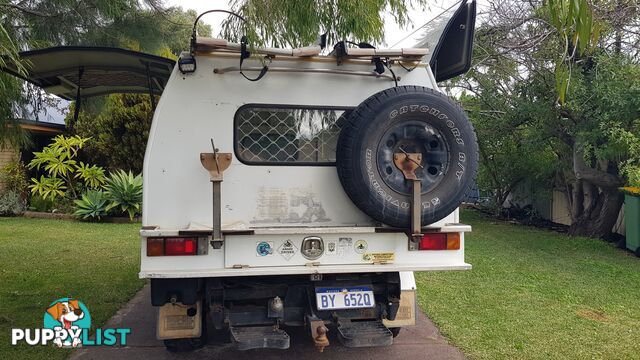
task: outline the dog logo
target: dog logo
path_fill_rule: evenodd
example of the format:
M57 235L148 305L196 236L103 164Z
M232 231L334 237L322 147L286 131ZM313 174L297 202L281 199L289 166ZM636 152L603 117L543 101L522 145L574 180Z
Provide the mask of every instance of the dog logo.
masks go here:
M44 315L44 328L53 329L56 335L53 341L58 347L77 347L82 346L82 335L83 329L89 329L91 324L91 318L87 307L79 300L67 298L61 298L50 304Z

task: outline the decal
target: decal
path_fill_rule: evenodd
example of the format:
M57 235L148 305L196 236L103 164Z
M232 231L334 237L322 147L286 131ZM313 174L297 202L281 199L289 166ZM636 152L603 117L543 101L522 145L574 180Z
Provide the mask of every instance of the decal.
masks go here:
M376 263L392 263L395 259L395 253L391 252L392 253L365 253L362 258L364 261Z
M335 255L337 252L337 243L334 241L328 241L327 244L326 255Z
M266 242L262 241L264 242L259 242L256 247L256 250L257 256L268 256L273 254L273 243L271 242Z
M284 259L288 261L295 255L297 251L297 247L293 244L293 242L288 239L287 238L280 246L277 251Z
M313 192L311 187L303 188L284 188L260 187L258 195L256 212L253 218L250 222L254 224L269 224L276 223L280 224L321 223L332 221L327 215L323 206L317 195Z
M337 253L338 256L343 257L350 255L353 247L352 248L353 244L352 238L342 237L344 238L339 238L338 242Z
M368 248L368 245L366 241L364 240L357 240L354 245L354 249L356 253L361 254L365 253Z

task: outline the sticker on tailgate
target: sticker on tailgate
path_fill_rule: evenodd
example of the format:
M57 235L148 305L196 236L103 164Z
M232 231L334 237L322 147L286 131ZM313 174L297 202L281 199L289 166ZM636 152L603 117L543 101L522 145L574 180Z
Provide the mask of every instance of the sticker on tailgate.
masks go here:
M392 263L395 259L395 253L391 252L387 253L365 253L362 258L364 261L383 264L386 263Z

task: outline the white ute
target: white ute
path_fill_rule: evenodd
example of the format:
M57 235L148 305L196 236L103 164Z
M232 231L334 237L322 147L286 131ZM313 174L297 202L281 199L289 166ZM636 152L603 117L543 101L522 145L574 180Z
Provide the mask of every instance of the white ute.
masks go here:
M477 168L477 143L473 129L462 109L438 90L437 83L469 70L475 19L475 1L464 1L429 41L414 48L376 49L366 44L339 43L330 51L323 51L324 43L298 49L255 48L248 44L193 36L191 51L183 53L173 69L163 60L144 54L122 54L122 66L116 71L131 72L129 77L102 77L113 82L93 88L72 79L87 78L104 67L94 66L108 57L75 56L77 68L61 82L45 75L55 61L39 61L36 53L30 53L35 68L26 79L67 99L117 91L143 92L147 83L149 93L162 94L154 115L145 156L140 278L150 279L152 305L158 307L157 335L172 352L190 350L205 345L207 327L227 332L240 349L289 348L289 336L281 326L304 326L319 351L328 346L327 331L336 331L343 345L353 347L390 345L401 327L415 325L417 307L413 271L463 270L472 268L464 260L464 234L472 228L459 223L458 206L474 182Z

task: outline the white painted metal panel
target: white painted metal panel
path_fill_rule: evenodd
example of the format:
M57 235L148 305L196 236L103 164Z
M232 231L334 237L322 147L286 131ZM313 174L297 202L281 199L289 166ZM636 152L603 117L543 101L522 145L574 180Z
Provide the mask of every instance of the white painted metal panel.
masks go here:
M466 269L471 267L464 262L463 237L459 251L408 251L406 235L374 232L375 222L353 205L341 186L334 166L259 166L242 164L234 154L231 166L225 171L222 186L222 229L253 230L256 235L227 235L223 249L209 249L208 254L195 256L146 257L146 236L176 236L180 230L203 230L212 227L212 191L209 175L199 162L200 152L211 152L211 138L222 152L234 153L234 116L239 107L248 103L355 107L369 96L394 85L389 79L372 77L334 74L273 72L257 82L248 82L238 72L214 73L214 69L238 66L238 57L221 56L197 56L198 72L183 76L176 68L165 89L154 116L146 152L144 168L143 225L154 229L141 230L141 277L161 278L240 276L359 272L385 272ZM299 251L287 260L282 257L260 257L256 252L257 241L272 241L277 250L287 238L299 246L303 236L311 234L322 236L325 243L347 237L366 241L372 252L394 252L395 260L389 264L368 264L363 254L353 252L342 256L325 254L317 260L310 261L301 257ZM287 198L301 193L320 205L326 215L324 221L306 222L256 221L259 207L265 192L276 192ZM370 71L374 68L370 63L336 65L333 61L276 60L273 65L284 67ZM430 71L421 66L411 72L393 68L401 78L399 85L417 85L434 88ZM446 227L448 231L469 231L468 226L450 225L459 222L457 210L431 227ZM259 62L247 61L244 66L259 66Z
M198 71L190 75L181 75L176 68L156 109L145 158L144 178L143 225L159 225L163 228L184 228L191 222L211 225L211 187L209 176L200 163L199 152L211 152L211 138L222 152L233 152L233 122L235 113L242 104L253 103L309 105L355 107L370 95L395 85L390 79L359 76L303 73L269 73L259 82L249 82L236 72L214 75L213 68L238 66L238 58L199 56ZM259 194L265 191L280 191L286 195L302 191L321 204L330 221L301 225L344 226L372 226L373 221L353 205L342 188L334 166L250 166L241 163L235 156L230 167L225 173L222 188L222 224L241 223L250 224L256 217ZM278 66L351 69L361 71L374 69L372 64L337 66L331 62L276 61ZM408 74L399 68L395 71L401 78L399 85L412 84L432 87L426 68L418 68ZM260 226L290 226L295 224L264 223ZM452 218L443 222L453 222ZM249 66L258 64L245 63Z

